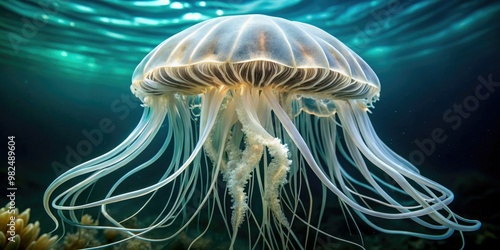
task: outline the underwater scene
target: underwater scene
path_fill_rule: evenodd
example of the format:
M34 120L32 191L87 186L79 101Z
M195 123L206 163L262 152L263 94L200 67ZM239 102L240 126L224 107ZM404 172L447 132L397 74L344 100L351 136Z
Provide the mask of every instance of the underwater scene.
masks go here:
M0 2L0 108L3 162L0 171L0 249L243 249L497 249L500 242L500 210L496 204L500 196L500 1L372 0L222 0L218 1L130 0L4 0Z

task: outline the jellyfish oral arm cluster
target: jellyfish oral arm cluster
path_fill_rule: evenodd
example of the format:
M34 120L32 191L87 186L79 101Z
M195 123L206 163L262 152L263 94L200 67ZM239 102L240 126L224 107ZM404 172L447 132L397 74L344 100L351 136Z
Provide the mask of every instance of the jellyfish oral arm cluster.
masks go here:
M248 248L285 249L316 248L320 236L329 237L364 248L352 240L336 237L334 232L322 228L326 220L344 210L355 225L354 216L358 216L369 226L383 233L408 235L435 240L448 238L455 232L474 231L481 227L480 221L466 219L452 212L448 206L453 200L453 193L443 186L421 175L417 168L387 147L377 136L367 114L380 94L380 83L375 73L360 57L331 35L311 25L262 15L246 15L216 18L198 24L167 39L145 57L134 72L131 90L143 102L144 113L139 123L125 141L108 153L79 165L58 177L48 188L44 197L45 209L58 226L62 224L97 229L113 229L125 233L125 238L108 246L133 238L155 242L172 241L187 232L195 236L193 243L206 235L210 228L223 224L228 236L228 249L239 248L239 237L247 238ZM82 226L78 221L77 211L96 210L109 225ZM158 170L157 180L149 184L138 182L142 172ZM136 218L146 218L144 224L129 226ZM101 186L108 186L104 194L94 191ZM145 160L142 156L153 150L157 152Z

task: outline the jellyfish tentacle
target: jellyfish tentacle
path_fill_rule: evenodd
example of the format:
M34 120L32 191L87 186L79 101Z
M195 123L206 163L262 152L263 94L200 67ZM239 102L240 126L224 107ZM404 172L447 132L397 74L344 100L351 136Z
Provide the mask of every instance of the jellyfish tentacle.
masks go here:
M184 136L190 136L191 130L189 120L189 115L187 115L190 111L185 103L181 99L174 96L162 97L173 101L172 105L167 105L167 122L170 128L162 146L152 158L136 167L127 173L118 180L115 183L110 189L105 198L110 198L120 184L124 183L126 179L132 176L136 173L152 165L165 151L170 144L172 137L178 146L174 147L173 157L163 176L160 177L160 181L168 177L170 174L180 162L181 151L184 150L186 154L190 146L184 147L180 146L188 144L183 142ZM108 219L113 224L118 227L122 227L123 221L127 221L137 215L152 199L156 193L155 190L148 199L138 210L119 222L107 212L107 204L103 204L101 207L101 211L104 217ZM172 189L166 204L169 204L174 194ZM131 235L131 231L137 231L138 227L136 230L126 230ZM154 225L159 217L150 224ZM140 236L135 236L140 239L145 239ZM178 195L182 193L178 191Z
M177 232L163 239L153 239L142 236L146 233L158 228L170 225L178 215L178 211L182 212L186 201L191 195L186 188L196 188L191 184L197 176L183 171L190 165L194 165L189 172L198 171L200 163L195 157L199 152L207 137L208 132L212 130L217 116L217 112L226 92L224 89L214 89L207 92L204 97L205 105L201 115L203 122L200 128L200 137L194 149L189 146L184 148L188 154L180 165L180 157L173 158L168 171L156 185L134 191L112 196L113 187L104 199L80 205L74 205L77 199L85 189L93 184L87 180L96 181L109 173L109 168L97 167L83 165L77 169L91 168L92 170L97 168L91 176L84 180L84 184L78 184L81 188L76 191L64 192L55 199L57 206L53 204L58 210L59 215L66 223L83 227L99 229L113 229L127 232L129 236L116 242L90 249L95 249L120 243L132 238L136 238L151 241L161 241L171 239L184 230L197 216L209 199L209 195L214 189L217 178L213 178L206 188L208 193L200 202L194 213ZM161 220L156 219L152 224L144 228L129 228L125 227L111 216L106 216L106 205L124 200L128 200L151 193L153 195L159 189L169 183L175 184L178 178L184 178L189 177L186 183L181 185L177 197L168 214ZM84 226L79 224L75 215L75 210L96 206L101 206L103 213L115 226ZM174 118L179 110L170 109L166 112L155 107L166 107L153 99L149 99L151 104L145 110L146 117L152 115L148 121L163 120L162 115L169 114L171 123L178 124L173 126L181 129L185 127L185 120ZM161 127L161 122L153 122L149 125L140 122L141 127L136 129L142 137L154 137L154 129ZM221 144L217 156L218 160L212 172L217 177L223 157L223 148ZM173 132L176 141L185 141L183 132L175 133L175 128ZM141 168L149 164L153 158L132 170L128 175L135 173ZM71 221L61 212L69 209ZM66 178L75 178L81 175L74 175L74 173L68 173ZM63 182L53 183L54 190L61 186ZM169 132L164 145L169 143ZM136 148L129 145L125 149L131 149ZM47 193L48 200L53 192ZM144 148L150 143L146 141ZM140 133L146 129L147 133ZM122 177L122 181L128 177ZM182 117L187 118L182 113ZM184 183L184 179L179 182Z
M88 161L76 166L62 174L54 180L44 193L44 207L46 211L55 223L55 231L59 225L56 217L52 213L48 204L52 195L60 186L69 181L80 176L93 172L96 172L76 185L63 191L52 201L52 207L57 209L72 210L73 204L67 206L63 206L64 202L70 197L74 195L78 196L79 193L89 187L101 177L108 174L132 160L130 156L130 152L142 151L140 146L148 142L146 135L156 134L155 130L151 129L149 133L143 133L145 128L150 127L154 127L156 123L161 123L162 117L153 117L151 108L145 108L140 122L129 136L121 143L111 151L101 156Z
M69 210L71 214L74 214L74 210L89 208L131 199L149 194L171 182L186 169L193 160L200 150L209 132L214 125L216 114L212 114L217 111L223 99L226 90L219 90L215 89L205 95L206 105L205 114L201 117L205 117L203 129L198 143L189 157L180 168L167 178L151 186L137 190L105 198L104 199L84 204L76 205L75 201L81 192L106 175L123 166L131 160L147 146L160 127L166 113L162 109L166 104L150 98L151 108L145 108L142 123L141 121L129 138L123 143L109 153L78 166L68 171L55 180L47 190L44 196L44 200L47 204L55 190L66 182L77 177L90 172L95 172L76 185L65 190L54 198L51 205L56 209L61 210ZM52 215L46 204L47 214ZM51 217L57 221L55 215ZM58 221L55 226L59 226ZM65 203L69 200L69 204Z
M260 91L253 91L250 89L242 88L241 92L236 93L235 99L237 103L236 110L240 121L243 126L243 130L247 138L252 138L251 144L246 146L254 147L260 145L266 146L271 157L271 161L265 170L265 185L264 195L269 207L274 215L282 225L289 228L289 224L282 210L279 197L279 188L288 182L286 177L289 170L290 162L287 147L281 143L281 140L269 134L263 126L266 122L261 122L258 115L264 113L255 108L261 103ZM264 110L264 107L259 108Z
M245 140L246 148L241 154L240 158L236 160L229 160L226 171L223 173L226 181L228 190L233 199L233 203L232 210L233 208L232 222L233 228L239 227L243 221L245 212L248 208L247 202L248 198L244 190L247 183L251 176L251 174L260 161L263 151L263 146L258 144L254 138L250 137L246 137Z
M245 150L239 151L238 146L230 142L226 147L229 156L226 168L223 172L224 178L227 183L227 188L233 200L233 213L232 217L233 235L233 240L248 208L248 197L245 191L245 187L251 177L252 173L259 164L266 145L272 158L270 163L266 170L266 177L264 194L271 210L283 225L289 226L279 203L279 194L278 187L284 184L288 170L288 164L290 164L286 147L280 143L279 139L275 138L269 134L261 124L257 110L259 94L251 89L242 88L233 92L233 98L236 114L244 135Z
M377 211L364 207L344 194L336 185L336 184L329 180L314 158L309 148L297 129L287 114L277 101L278 100L272 90L263 90L263 94L290 137L297 147L306 161L309 165L311 169L325 186L326 186L344 202L349 205L349 206L366 214L381 218L390 219L399 219L408 218L425 215L434 209L434 207L427 207L420 210L412 211L405 213L393 213Z
M352 108L356 101L335 101L336 105L343 111L339 111L339 115L344 122L348 124L344 129L355 144L355 147L361 151L365 157L390 176L404 189L406 193L421 205L421 211L427 211L423 215L427 215L440 225L438 226L432 226L426 222L421 221L426 227L438 229L449 228L456 230L467 231L477 230L481 223L477 221L471 225L465 225L457 223L457 217L447 206L453 199L453 193L443 186L431 180L420 175L420 174L405 166L408 162L399 162L396 158L386 157L384 153L380 151L378 147L371 145L374 141L380 141L365 128L369 125L367 115L358 109ZM411 185L406 178L411 180L418 184L421 189L428 194L422 193ZM449 213L449 217L445 218L439 211L445 211ZM442 194L439 198L431 189L438 191ZM356 117L361 124L357 124L355 120ZM390 203L398 204L394 199ZM407 211L400 210L404 213Z

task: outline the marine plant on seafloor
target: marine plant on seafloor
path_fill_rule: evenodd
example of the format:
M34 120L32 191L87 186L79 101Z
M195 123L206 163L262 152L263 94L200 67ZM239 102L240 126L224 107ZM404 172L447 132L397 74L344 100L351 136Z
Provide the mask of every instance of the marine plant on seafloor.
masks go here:
M0 249L7 250L46 250L51 249L51 247L58 237L56 236L50 236L50 234L43 234L39 237L40 229L40 224L37 220L35 223L29 223L30 215L30 211L29 207L20 214L18 208L12 208L9 203L4 207L0 208Z

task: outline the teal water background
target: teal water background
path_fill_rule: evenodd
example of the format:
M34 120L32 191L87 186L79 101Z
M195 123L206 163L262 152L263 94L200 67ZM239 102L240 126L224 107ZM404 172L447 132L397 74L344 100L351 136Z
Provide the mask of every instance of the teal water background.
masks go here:
M489 229L499 237L500 214L493 204L500 193L498 168L500 161L500 75L500 1L320 1L293 0L259 1L230 0L226 1L66 1L62 0L24 1L5 0L0 3L0 92L1 142L7 144L6 136L16 135L18 207L32 207L33 216L42 222L42 231L48 231L52 225L41 209L41 198L44 190L59 173L82 161L101 155L120 143L136 125L143 110L129 91L131 73L140 60L161 41L193 24L218 16L257 13L271 15L312 24L325 30L342 41L367 61L380 78L382 93L370 116L380 138L399 154L415 163L423 173L450 188L456 195L452 209L459 214L486 222L483 230L469 235L468 244ZM86 133L100 128L102 121L111 121L112 128L82 154L73 155L87 138ZM2 167L0 184L4 193L6 167ZM433 138L434 131L442 131L439 141ZM488 237L488 244L499 241ZM1 203L7 202L2 194Z

